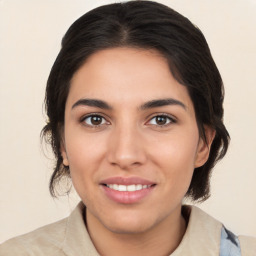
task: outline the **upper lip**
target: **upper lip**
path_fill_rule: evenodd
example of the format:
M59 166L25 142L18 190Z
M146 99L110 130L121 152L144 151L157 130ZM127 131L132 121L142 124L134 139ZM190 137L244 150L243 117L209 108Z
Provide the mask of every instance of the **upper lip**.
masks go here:
M113 177L107 178L101 181L100 184L110 184L127 185L133 185L133 184L137 185L141 184L142 185L152 185L157 184L149 180L139 177L134 176L132 177L124 177L116 176L118 177Z

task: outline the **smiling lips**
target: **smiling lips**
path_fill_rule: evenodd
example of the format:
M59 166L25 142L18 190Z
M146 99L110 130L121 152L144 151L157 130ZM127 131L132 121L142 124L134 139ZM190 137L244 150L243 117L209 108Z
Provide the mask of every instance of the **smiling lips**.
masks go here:
M106 196L110 199L118 203L127 204L131 204L139 202L141 200L147 196L151 193L156 184L150 181L137 177L124 178L122 177L113 177L102 181L100 184Z
M127 185L110 184L106 184L106 186L114 190L121 191L130 191L128 192L136 191L148 188L149 187L151 186L149 185L134 184L130 185L126 186Z

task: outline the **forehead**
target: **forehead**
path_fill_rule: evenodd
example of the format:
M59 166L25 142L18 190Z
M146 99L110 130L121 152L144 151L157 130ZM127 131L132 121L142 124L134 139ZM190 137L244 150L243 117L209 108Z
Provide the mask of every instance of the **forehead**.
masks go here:
M148 50L129 48L112 48L99 51L90 56L77 72L74 75L71 81L71 86L67 101L67 105L82 98L94 98L101 99L108 102L113 105L118 104L141 104L148 101L160 98L173 98L181 101L191 109L192 103L188 93L186 87L180 84L173 76L170 70L167 60L158 52L154 50Z

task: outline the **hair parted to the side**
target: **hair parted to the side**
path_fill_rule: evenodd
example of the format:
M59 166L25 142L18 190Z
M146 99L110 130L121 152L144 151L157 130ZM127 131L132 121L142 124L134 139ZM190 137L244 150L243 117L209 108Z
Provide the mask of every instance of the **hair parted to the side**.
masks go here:
M62 41L62 47L52 68L47 83L45 101L46 111L49 121L42 130L42 135L51 145L56 158L56 164L50 182L50 191L53 197L58 195L56 187L63 177L70 177L69 168L63 165L60 150L64 120L65 106L70 87L70 82L74 74L85 62L88 57L99 50L116 47L131 47L156 50L166 58L170 67L170 71L179 82L187 88L194 105L200 135L205 139L204 124L211 127L217 132L212 144L208 161L201 167L195 169L189 189L186 195L195 201L204 201L210 196L209 184L212 168L226 153L229 142L229 135L223 123L223 104L224 90L221 77L212 57L207 43L201 31L186 18L172 9L159 3L148 1L130 1L125 3L110 4L96 8L85 14L73 23L66 33Z

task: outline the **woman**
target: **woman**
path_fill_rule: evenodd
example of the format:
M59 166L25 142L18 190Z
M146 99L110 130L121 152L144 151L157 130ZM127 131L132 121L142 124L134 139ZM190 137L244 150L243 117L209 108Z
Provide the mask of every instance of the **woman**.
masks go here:
M160 255L255 255L256 242L254 238L238 237L226 229L222 224L195 207L182 205L183 197L188 197L195 201L205 201L209 196L209 178L213 167L225 154L228 147L229 135L222 121L223 115L223 87L220 74L212 58L206 41L200 30L187 19L171 9L158 3L146 1L132 1L127 3L102 6L85 14L70 27L63 39L61 50L54 64L49 77L46 90L46 109L49 121L43 130L43 135L49 139L56 157L56 165L50 181L50 192L56 196L56 186L61 179L69 177L82 201L68 218L42 228L23 236L12 239L0 246L0 255Z

